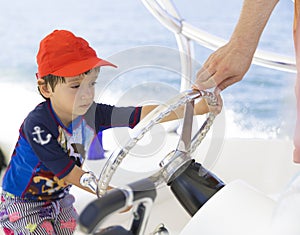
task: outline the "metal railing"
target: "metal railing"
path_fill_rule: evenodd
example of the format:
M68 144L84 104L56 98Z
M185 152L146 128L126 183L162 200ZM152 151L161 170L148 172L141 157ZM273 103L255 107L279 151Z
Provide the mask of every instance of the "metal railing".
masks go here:
M190 40L192 40L203 46L212 50L216 50L217 49L226 43L226 40L211 34L196 27L183 20L179 13L176 9L174 5L171 0L141 0L146 7L155 17L158 21L168 29L174 33L176 37L178 45L180 51L182 51L191 56L190 44ZM255 54L253 59L253 63L261 66L283 71L294 73L296 72L295 58L289 57L284 55L273 53L266 51L258 49ZM191 65L187 58L181 58L182 65L183 69L183 76L189 75L190 71L189 68ZM190 84L186 84L185 79L182 79L181 89L184 90L189 88Z

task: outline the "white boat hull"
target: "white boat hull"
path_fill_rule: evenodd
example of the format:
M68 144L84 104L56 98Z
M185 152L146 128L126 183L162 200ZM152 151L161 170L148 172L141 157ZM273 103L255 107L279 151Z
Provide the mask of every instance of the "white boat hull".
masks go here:
M152 209L146 232L147 235L154 230L156 226L162 223L167 227L172 235L175 234L185 235L192 234L199 234L199 231L204 234L228 234L232 235L239 234L267 234L271 228L271 221L275 221L273 217L278 207L280 195L285 191L293 177L299 170L299 166L292 162L292 156L293 146L291 141L277 140L251 139L227 139L224 143L221 153L216 163L210 170L226 183L226 186L216 194L191 218L178 202L167 186L162 187L158 189L158 196ZM111 216L102 226L115 225L122 225L128 229L132 216L130 212L121 213L117 213ZM89 194L80 192L73 186L74 193L77 197L76 206L80 212L90 200L95 200L94 196Z

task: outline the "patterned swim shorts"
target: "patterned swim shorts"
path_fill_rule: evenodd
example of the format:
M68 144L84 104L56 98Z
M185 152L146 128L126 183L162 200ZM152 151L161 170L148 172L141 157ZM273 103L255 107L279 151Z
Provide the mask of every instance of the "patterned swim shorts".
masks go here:
M74 233L76 226L76 220L78 215L73 205L75 199L71 194L67 194L64 198L56 201L38 202L40 201L32 201L18 197L6 192L2 192L0 208L0 225L6 235L71 235Z

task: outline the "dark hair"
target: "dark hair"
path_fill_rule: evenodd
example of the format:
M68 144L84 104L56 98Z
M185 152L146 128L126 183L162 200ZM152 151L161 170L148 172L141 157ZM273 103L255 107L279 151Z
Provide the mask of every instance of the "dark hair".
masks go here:
M42 80L43 78L44 84L42 84L47 86L49 84L53 92L58 83L65 83L65 77L49 74L41 78ZM100 67L96 67L94 68L89 70L79 75L86 75L90 73L91 71L96 70L96 72L98 72L100 71ZM43 98L47 100L49 98L44 97L40 90L40 88L38 85L38 90L40 94Z

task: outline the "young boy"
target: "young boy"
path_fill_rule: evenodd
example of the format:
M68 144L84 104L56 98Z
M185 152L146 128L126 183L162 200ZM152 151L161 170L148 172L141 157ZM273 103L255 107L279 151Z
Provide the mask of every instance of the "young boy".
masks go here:
M20 128L19 137L3 180L3 189L0 210L0 223L6 234L35 234L39 235L50 234L73 234L76 224L77 214L73 206L74 197L68 193L71 185L75 185L94 194L96 187L97 181L91 172L86 172L81 168L84 158L89 156L90 146L98 139L97 134L105 129L120 126L127 126L132 128L156 106L130 107L117 107L94 103L94 88L101 66L117 66L97 57L96 53L85 40L66 30L55 30L41 41L37 59L38 68L37 79L39 92L46 100L38 105L26 118ZM208 106L202 101L195 105L195 113L200 114L208 112ZM178 109L163 120L166 121L182 117L182 109Z

